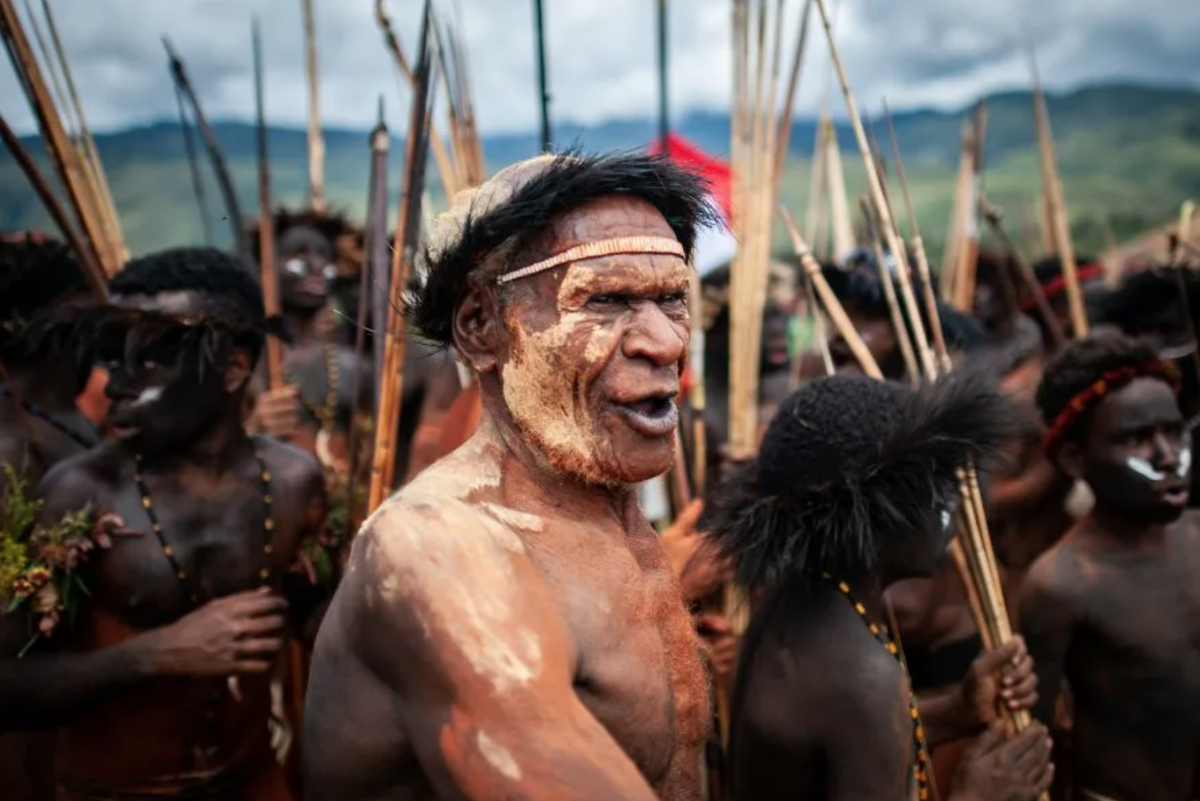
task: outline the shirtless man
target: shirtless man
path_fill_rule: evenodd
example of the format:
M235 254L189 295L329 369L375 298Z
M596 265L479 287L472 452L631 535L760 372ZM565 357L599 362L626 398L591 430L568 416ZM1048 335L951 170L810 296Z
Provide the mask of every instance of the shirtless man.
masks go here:
M636 484L665 472L672 463L677 416L674 400L689 347L688 263L698 226L713 220L701 183L666 160L641 154L598 157L546 156L509 167L469 195L461 195L437 224L426 283L410 300L410 317L423 336L448 345L480 376L484 421L471 441L417 477L366 522L317 642L306 710L305 757L309 801L353 799L544 799L548 801L690 801L699 798L699 758L709 721L706 681L694 632L659 540L637 506Z
M296 450L267 439L246 437L242 427L242 399L263 342L262 294L239 262L215 249L177 249L134 260L110 282L116 307L93 312L101 319L97 356L109 369L110 418L118 439L55 467L41 483L44 525L91 504L97 514L117 514L125 531L105 550L95 551L82 575L90 594L53 633L20 658L14 656L29 640L29 623L23 614L0 616L0 725L7 729L59 728L56 762L60 799L117 799L167 795L247 801L288 797L269 737L270 670L284 639L286 605L279 593L302 538L315 535L323 516L322 481L316 462Z
M1021 627L1034 657L1044 694L1034 713L1049 725L1064 680L1069 684L1074 720L1069 765L1075 798L1151 801L1189 801L1200 797L1200 603L1196 577L1200 564L1200 516L1186 511L1192 448L1176 398L1176 373L1150 346L1113 333L1099 333L1068 346L1048 368L1037 401L1048 426L1047 450L1061 470L1091 486L1096 506L1053 548L1041 557L1027 575L1021 598Z
M35 484L52 465L99 443L100 434L80 412L74 401L87 384L91 363L79 357L79 338L67 318L54 312L74 297L87 296L83 275L71 252L60 243L24 235L0 239L0 364L5 372L0 378L0 463L14 466L30 484Z
M998 702L1027 709L1037 697L1034 671L1019 639L976 660L959 692L921 701L919 708L885 617L883 592L898 579L932 575L949 544L956 493L955 470L971 459L977 463L994 452L1007 430L1009 414L999 394L975 377L954 375L918 392L897 384L848 375L819 379L791 396L771 423L756 461L731 480L730 492L714 520L712 534L737 567L739 584L763 594L744 639L733 702L730 750L733 801L930 798L928 748L943 741L984 732L970 748L947 799L1033 799L1050 784L1049 739L1039 724L1006 741L996 720ZM1011 669L1002 680L996 673L1005 665Z

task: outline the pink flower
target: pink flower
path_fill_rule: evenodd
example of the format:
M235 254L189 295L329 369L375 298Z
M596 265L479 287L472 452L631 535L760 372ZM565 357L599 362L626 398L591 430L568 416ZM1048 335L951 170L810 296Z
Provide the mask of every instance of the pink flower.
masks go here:
M59 596L57 590L53 584L46 584L37 591L35 598L35 607L36 611L44 615L54 615L56 619L59 605Z
M39 621L38 627L39 631L42 636L51 636L59 621L59 615L57 611L53 611L44 614Z

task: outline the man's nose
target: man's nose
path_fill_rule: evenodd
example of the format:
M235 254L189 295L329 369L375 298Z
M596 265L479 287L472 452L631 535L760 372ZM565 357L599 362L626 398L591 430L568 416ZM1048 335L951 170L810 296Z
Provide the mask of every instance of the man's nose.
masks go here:
M1175 470L1179 463L1182 443L1160 431L1153 438L1153 458L1155 466L1160 470L1169 471Z
M622 349L625 357L646 359L661 367L679 363L686 353L690 336L690 329L687 320L683 320L681 333L681 323L668 317L656 303L637 304L634 311L635 318L624 339Z

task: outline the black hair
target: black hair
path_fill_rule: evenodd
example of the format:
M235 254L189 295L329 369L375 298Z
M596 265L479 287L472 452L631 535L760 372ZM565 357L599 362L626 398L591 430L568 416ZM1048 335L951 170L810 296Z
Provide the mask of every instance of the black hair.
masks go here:
M1032 267L1036 280L1044 286L1063 276L1063 264L1061 258L1057 255L1049 255L1035 262ZM1086 255L1076 255L1076 262L1078 267L1094 264L1098 261L1094 256Z
M199 247L180 247L161 251L132 260L110 280L110 289L114 295L151 295L165 292L190 291L203 294L205 303L205 316L225 328L234 339L237 346L246 348L256 360L263 345L267 324L264 314L262 291L257 280L237 257L215 248Z
M1129 337L1112 330L1102 330L1090 334L1085 338L1071 342L1053 358L1046 368L1036 394L1035 400L1045 426L1051 426L1077 395L1087 389L1107 373L1127 367L1140 367L1159 360L1155 349L1147 342ZM1078 441L1090 425L1095 406L1083 410L1063 436Z
M0 237L0 352L7 360L22 361L60 352L73 347L69 341L74 339L67 317L76 317L60 307L61 301L84 293L87 287L83 272L72 251L64 243L33 234L25 233Z
M867 269L846 270L830 265L823 265L822 273L833 292L844 305L870 316L891 319L887 297L880 277ZM982 326L973 318L937 300L937 308L947 346L951 350L972 351L985 345L986 336ZM914 277L913 286L922 326L928 334L931 330L927 307L923 297L924 286L919 277ZM913 339L913 326L905 304L901 301L900 306L906 329L905 335ZM898 300L902 298L898 280L892 279Z
M987 462L1018 428L1016 412L990 379L977 372L958 372L915 390L905 385L857 376L833 376L812 382L785 400L768 428L755 463L740 470L722 490L710 529L723 554L733 560L740 585L764 589L791 573L816 574L827 572L843 578L870 575L880 567L886 545L924 535L931 515L950 505L956 491L955 471L970 462Z
M416 331L429 340L444 346L452 344L452 321L454 310L469 287L524 264L515 264L515 256L534 245L554 219L592 201L615 195L631 195L647 201L663 214L690 260L698 229L719 223L719 216L709 200L704 179L662 156L629 151L605 155L585 155L569 152L544 158L540 163L522 163L503 171L469 197L456 202L469 204L461 221L445 239L426 249L424 256L428 269L424 282L406 297L406 313Z
M1160 332L1187 330L1186 318L1180 295L1178 281L1171 273L1172 267L1135 273L1126 278L1117 289L1106 295L1099 304L1097 322L1115 326L1131 337ZM1185 271L1185 286L1190 304L1194 312L1200 308L1200 280L1189 271Z
M337 261L340 267L343 260L354 255L346 252L341 243L345 235L352 235L354 239L354 248L361 249L365 231L356 225L344 212L338 209L329 209L319 212L313 209L290 210L283 207L277 207L272 215L273 234L277 243L290 229L301 227L311 228L329 242L331 258ZM250 241L255 262L261 263L260 223L257 217L250 221L245 230Z

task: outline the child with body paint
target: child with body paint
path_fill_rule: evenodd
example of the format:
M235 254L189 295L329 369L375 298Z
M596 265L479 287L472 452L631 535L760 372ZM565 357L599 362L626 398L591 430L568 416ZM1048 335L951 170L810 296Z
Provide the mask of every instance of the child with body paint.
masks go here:
M1098 333L1070 345L1048 366L1036 399L1047 426L1046 451L1058 468L1074 479L1086 481L1095 496L1095 506L1063 539L1034 563L1021 589L1020 624L1038 671L1042 696L1034 714L1049 726L1064 679L1070 685L1073 710L1070 755L1058 760L1073 783L1069 798L1186 801L1200 796L1200 608L1195 576L1200 566L1200 517L1187 509L1192 445L1177 398L1180 388L1176 369L1148 344L1113 333Z

